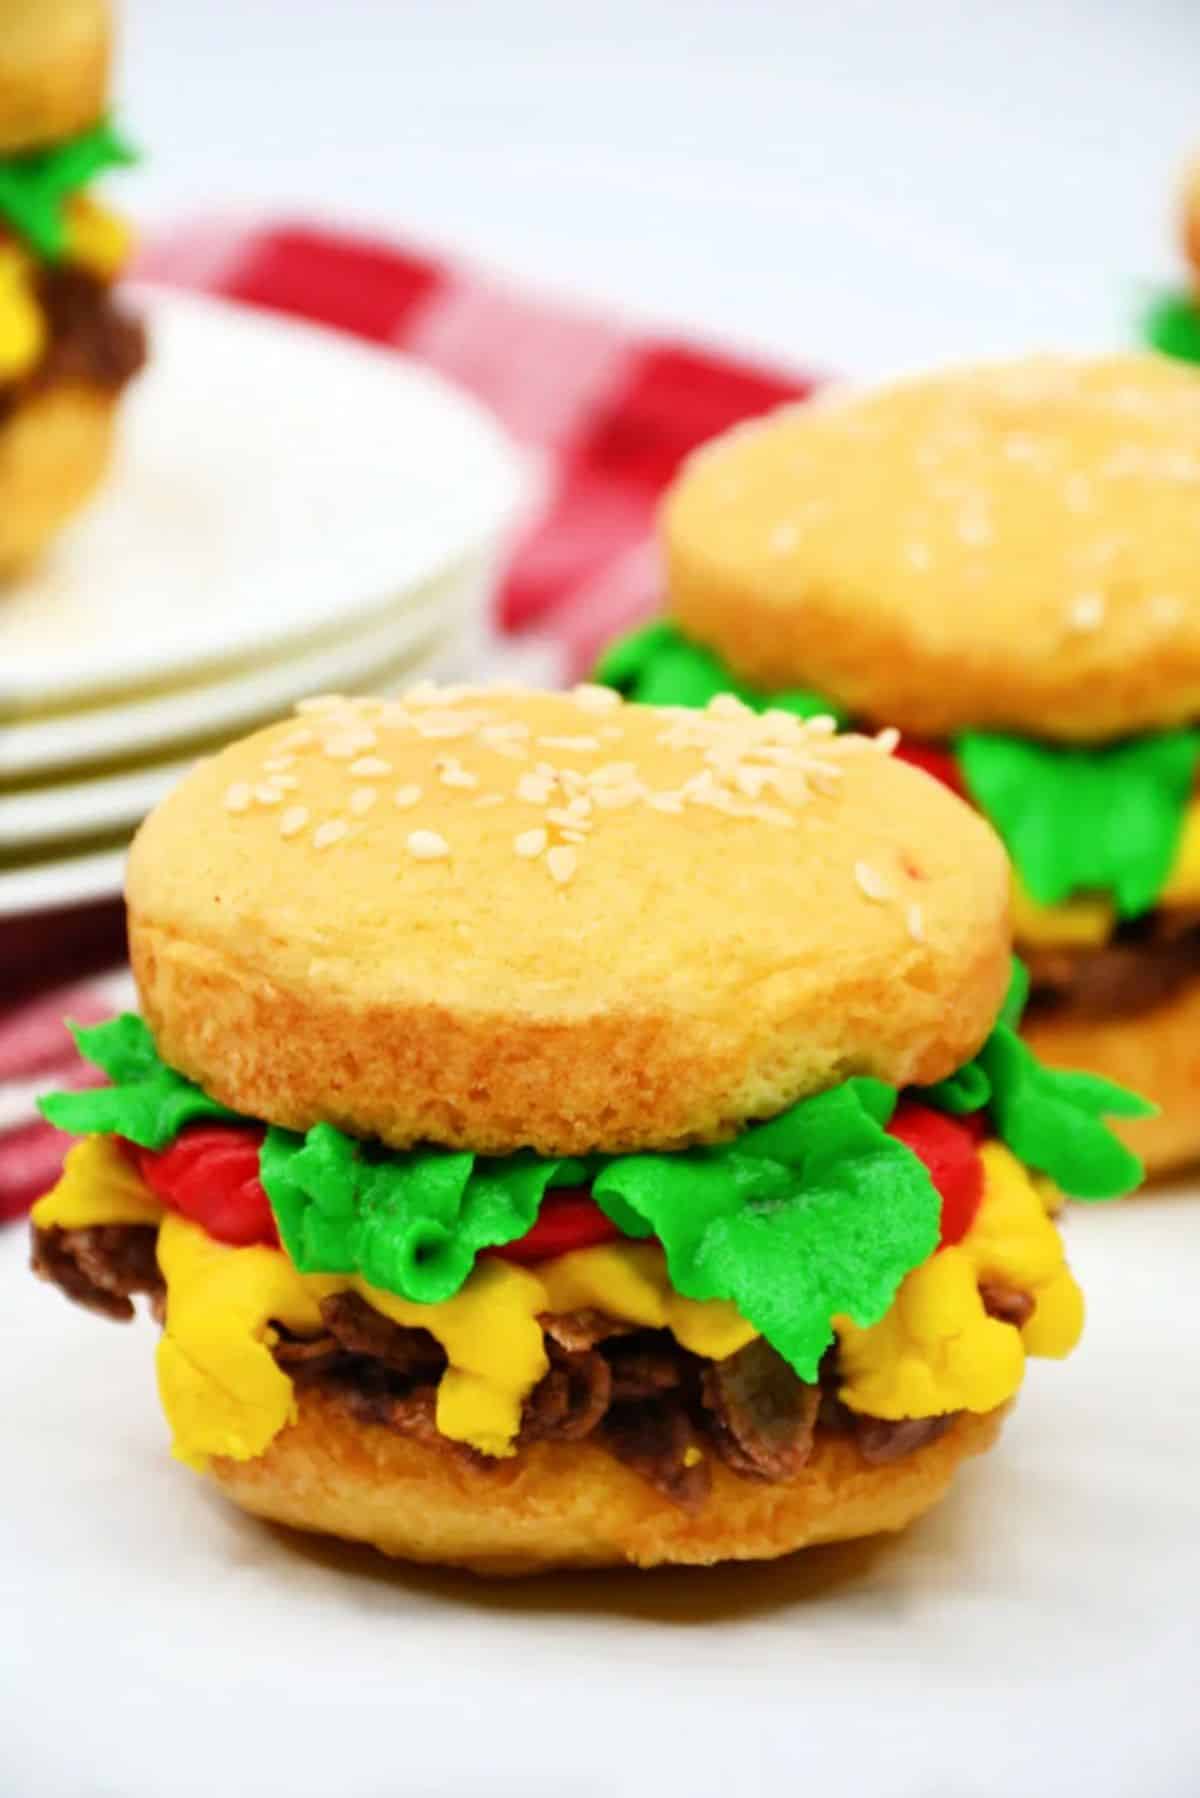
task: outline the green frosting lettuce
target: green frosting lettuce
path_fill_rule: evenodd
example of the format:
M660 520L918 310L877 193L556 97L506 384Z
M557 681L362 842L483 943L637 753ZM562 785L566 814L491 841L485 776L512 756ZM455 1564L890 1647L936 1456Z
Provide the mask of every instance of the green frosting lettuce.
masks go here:
M660 618L618 640L604 652L597 665L593 678L639 703L704 708L715 696L730 692L756 711L771 709L791 712L801 717L830 716L845 724L847 715L821 695L801 688L766 694L735 677L715 654L683 636L671 622Z
M1146 342L1153 348L1173 358L1200 364L1200 310L1190 295L1173 292L1160 295L1152 303L1143 319L1143 331Z
M568 1159L542 1159L528 1151L498 1160L433 1148L373 1152L328 1124L319 1124L302 1137L277 1129L269 1130L260 1155L260 1173L287 1253L302 1273L358 1273L371 1284L417 1303L438 1303L453 1296L466 1281L479 1250L515 1241L533 1226L545 1192L552 1186L581 1185L588 1176L587 1163Z
M590 1181L595 1200L624 1234L661 1242L674 1288L688 1298L731 1300L807 1381L813 1379L839 1313L869 1325L885 1313L903 1276L931 1254L939 1237L940 1202L925 1167L902 1143L884 1133L896 1094L875 1081L852 1080L745 1131L732 1143L680 1152L545 1161L528 1152L497 1160L432 1149L374 1155L330 1126L318 1125L303 1139L271 1130L261 1157L262 1176L286 1249L302 1272L357 1272L370 1283L422 1304L447 1299L460 1289L480 1249L518 1239L532 1226L546 1189Z
M593 1181L593 1197L626 1234L657 1237L664 1249L671 1283L692 1300L730 1300L805 1381L813 1381L839 1314L867 1327L885 1315L904 1276L931 1255L939 1238L940 1201L923 1163L885 1129L897 1095L875 1081L853 1080L799 1103L775 1119L746 1130L731 1144L666 1154L629 1155L609 1162Z
M42 1114L57 1127L75 1134L115 1133L145 1149L158 1150L168 1145L186 1125L207 1119L240 1120L239 1115L213 1100L160 1059L149 1030L140 1016L126 1014L90 1028L70 1027L80 1055L103 1070L113 1084L102 1088L49 1095L38 1102Z
M661 1242L673 1286L690 1299L729 1299L806 1380L813 1379L839 1314L867 1327L885 1314L904 1275L927 1259L939 1241L940 1201L925 1167L906 1145L886 1133L898 1094L880 1081L857 1078L802 1101L769 1122L749 1126L731 1142L686 1150L581 1158L542 1158L528 1150L497 1159L426 1146L401 1152L358 1141L325 1123L301 1135L270 1127L260 1149L260 1173L287 1253L301 1272L359 1274L370 1284L416 1303L441 1303L462 1288L481 1250L517 1240L531 1228L548 1189L590 1184L595 1200L623 1234ZM1000 1019L977 1059L941 1085L917 1092L923 1102L959 1115L988 1106L997 1132L1022 1160L1080 1198L1109 1198L1137 1183L1141 1166L1110 1134L1102 1115L1142 1116L1152 1109L1111 1083L1086 1075L1050 1073L1015 1034L1028 985L1019 963ZM211 1118L244 1122L161 1061L142 1020L128 1015L74 1034L81 1053L110 1075L109 1088L50 1096L40 1104L49 1120L73 1132L112 1132L152 1150L164 1147L189 1123Z
M1043 905L1056 905L1080 893L1108 893L1122 917L1135 917L1152 908L1167 880L1178 848L1200 758L1200 731L1180 729L1101 748L1054 747L1011 736L967 733L955 743L957 758L971 796L996 826L1029 893Z
M996 1134L1025 1165L1050 1177L1064 1192L1081 1201L1119 1198L1139 1183L1144 1173L1139 1159L1116 1138L1104 1120L1108 1117L1138 1118L1153 1115L1158 1108L1118 1085L1094 1074L1053 1070L1044 1066L1016 1032L1028 996L1029 976L1023 965L1014 959L1012 977L1001 1015L978 1056L947 1081L919 1092L922 1100L957 1116L987 1107Z
M0 218L42 258L51 263L62 257L66 241L65 201L105 169L131 164L137 155L106 119L78 136L51 147L0 158Z

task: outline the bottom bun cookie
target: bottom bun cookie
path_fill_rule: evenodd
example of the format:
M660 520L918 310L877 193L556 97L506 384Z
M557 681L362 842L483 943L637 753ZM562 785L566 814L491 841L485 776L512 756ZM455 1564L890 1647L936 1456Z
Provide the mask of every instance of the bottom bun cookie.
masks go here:
M1144 1161L1147 1175L1160 1175L1200 1161L1200 979L1186 983L1172 998L1146 1011L1107 1020L1072 1014L1068 1008L1027 1019L1021 1030L1038 1056L1054 1066L1094 1073L1123 1084L1158 1105L1160 1115L1131 1122L1112 1121L1112 1128Z
M19 403L0 428L0 574L9 574L37 558L50 538L92 493L105 474L111 454L116 399L113 394L78 385L56 386Z
M317 1391L300 1392L298 1417L256 1461L215 1460L212 1476L241 1507L273 1522L371 1544L388 1555L495 1575L519 1575L552 1569L769 1559L812 1545L900 1530L943 1497L961 1460L987 1449L999 1433L1003 1411L960 1415L944 1435L903 1459L879 1467L866 1463L849 1437L819 1434L810 1463L799 1478L786 1484L757 1483L714 1464L710 1497L697 1515L684 1512L605 1450L586 1443L534 1443L511 1459L480 1467L448 1444L423 1442L355 1421Z

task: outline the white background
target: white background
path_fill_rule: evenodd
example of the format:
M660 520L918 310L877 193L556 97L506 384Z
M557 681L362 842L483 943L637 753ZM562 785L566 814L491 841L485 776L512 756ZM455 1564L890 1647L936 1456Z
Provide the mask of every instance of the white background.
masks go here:
M1180 161L1200 139L1200 8L1189 0L573 0L128 0L121 88L124 117L149 154L126 194L145 215L265 203L378 223L560 289L826 368L864 373L965 352L1119 341L1139 303L1140 284L1172 268L1171 200Z

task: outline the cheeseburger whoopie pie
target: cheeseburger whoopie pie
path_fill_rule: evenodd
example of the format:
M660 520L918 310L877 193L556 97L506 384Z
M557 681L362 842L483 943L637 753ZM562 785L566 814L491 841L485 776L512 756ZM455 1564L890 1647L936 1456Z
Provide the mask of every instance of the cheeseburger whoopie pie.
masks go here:
M33 558L61 523L87 498L105 471L111 447L116 397L144 360L143 328L112 301L112 284L127 260L131 244L126 226L84 191L95 175L132 157L106 118L111 22L104 0L0 0L0 576Z
M699 704L729 688L749 703L900 727L900 754L967 795L999 831L1014 863L1016 945L1033 978L1026 1030L1039 1055L1127 1083L1157 1102L1160 1115L1121 1128L1154 1171L1200 1155L1200 727L1200 375L1151 354L1093 360L1050 358L956 370L779 413L718 440L693 457L664 505L670 617L613 649L599 676L642 700Z
M198 767L142 827L128 868L130 947L144 1013L77 1033L111 1085L46 1101L47 1116L86 1137L34 1213L36 1269L77 1300L119 1318L146 1292L163 1324L157 1375L177 1454L258 1515L371 1543L394 1555L490 1570L779 1556L804 1544L900 1528L943 1494L959 1461L991 1444L1030 1354L1064 1356L1079 1336L1083 1306L1049 1212L1051 1183L1098 1198L1126 1189L1140 1170L1101 1119L1138 1106L1106 1082L1047 1073L1013 1032L1022 992L1010 973L1007 863L991 829L953 794L892 758L889 744L723 698L696 712L625 705L613 691L584 687L564 696L424 687L394 701L322 699Z

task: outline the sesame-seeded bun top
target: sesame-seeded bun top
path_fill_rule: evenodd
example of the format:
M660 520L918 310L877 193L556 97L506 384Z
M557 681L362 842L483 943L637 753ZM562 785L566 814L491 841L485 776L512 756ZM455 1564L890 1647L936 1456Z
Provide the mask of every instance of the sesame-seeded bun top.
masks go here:
M993 1024L1008 976L1007 871L991 829L935 781L892 759L884 746L774 712L760 718L726 697L704 713L629 706L602 688L555 695L425 687L393 701L324 701L202 763L146 821L133 847L128 878L131 954L145 1012L163 1057L238 1111L298 1129L322 1120L400 1147L421 1139L501 1154L529 1144L544 1153L622 1150L716 1138L859 1071L898 1085L941 1079L973 1054Z
M811 686L858 714L932 738L973 727L1085 742L1191 722L1200 712L1200 373L1149 353L1093 360L1052 357L949 371L786 411L721 438L692 457L663 509L671 608L682 630L718 651L737 673L770 691Z
M0 0L0 156L47 147L84 131L99 119L106 107L110 56L110 15L106 0Z

